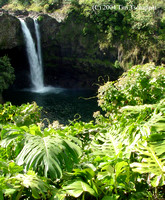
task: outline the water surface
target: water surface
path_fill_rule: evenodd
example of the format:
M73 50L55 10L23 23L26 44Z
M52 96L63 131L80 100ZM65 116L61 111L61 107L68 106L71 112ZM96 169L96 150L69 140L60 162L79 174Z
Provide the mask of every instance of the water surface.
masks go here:
M67 124L69 123L69 120L73 120L78 117L77 113L81 116L81 120L87 122L93 119L93 112L98 111L97 100L96 98L88 99L83 99L95 96L97 96L95 92L91 90L81 89L76 89L54 88L49 88L51 89L44 93L29 91L31 90L9 90L4 93L4 100L7 101L11 101L12 104L16 105L20 105L27 102L32 103L34 100L39 106L43 107L42 118L48 118L51 122L54 120L58 120L60 123Z

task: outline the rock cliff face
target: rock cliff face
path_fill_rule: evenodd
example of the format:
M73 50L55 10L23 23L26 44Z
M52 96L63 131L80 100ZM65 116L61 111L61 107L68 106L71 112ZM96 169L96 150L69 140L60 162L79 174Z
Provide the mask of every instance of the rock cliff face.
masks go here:
M19 20L15 17L11 15L8 15L8 13L0 12L0 45L0 49L11 49L15 47L17 47L23 45L22 35L21 32L21 28L19 22Z
M51 84L55 83L61 85L65 87L84 87L88 86L92 87L93 83L98 83L98 76L109 76L111 80L115 80L121 71L116 70L112 67L112 63L117 59L117 49L112 49L108 52L104 52L100 51L98 43L96 41L98 40L94 37L94 33L84 35L83 33L84 23L83 19L81 22L77 21L75 16L70 16L62 22L58 23L55 19L51 17L46 15L42 15L41 18L40 25L42 38L43 56L45 68L45 74L49 79L45 79L46 83L50 82Z
M39 13L17 11L10 13L0 10L0 26L2 27L0 30L0 56L8 54L11 59L12 64L15 68L17 76L17 86L21 85L24 87L29 84L29 80L28 76L29 72L29 67L26 54L23 36L20 23L18 18L24 18L35 40L36 40L34 32L34 26L32 18L38 18L40 26L42 44L42 48L45 76L45 83L48 84L58 85L66 87L91 87L93 83L96 83L99 76L108 75L111 80L116 78L120 72L119 72L113 68L111 63L117 59L117 50L112 48L110 52L101 52L93 34L88 34L84 35L83 32L84 22L77 22L74 16L69 17L62 22L58 22L54 17ZM21 79L23 79L24 84L22 84Z

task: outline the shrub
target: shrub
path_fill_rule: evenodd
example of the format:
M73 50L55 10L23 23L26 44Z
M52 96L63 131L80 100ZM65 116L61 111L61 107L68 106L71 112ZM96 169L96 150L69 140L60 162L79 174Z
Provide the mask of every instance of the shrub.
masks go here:
M122 75L119 79L119 80L112 82L108 82L104 85L99 87L98 94L98 103L101 108L105 111L110 112L112 112L118 109L122 106L131 105L140 105L144 104L157 103L165 94L165 67L163 66L156 66L152 63L148 63L150 64L141 65L137 65L133 67Z
M9 58L6 56L2 57L0 59L0 95L3 91L3 90L8 88L13 82L15 78L14 72L14 68L11 66Z

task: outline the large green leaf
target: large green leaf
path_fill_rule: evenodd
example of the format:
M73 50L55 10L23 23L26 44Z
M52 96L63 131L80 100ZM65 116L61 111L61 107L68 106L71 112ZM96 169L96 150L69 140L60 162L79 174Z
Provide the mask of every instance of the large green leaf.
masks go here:
M107 133L100 133L96 136L94 141L92 141L91 146L92 150L93 150L92 154L101 156L105 156L106 155L112 157L117 156L121 151L123 147L122 144L122 140L120 136L116 136L114 132L117 130L113 129L114 127L112 129L111 127Z
M7 125L3 126L2 130L1 131L1 138L0 145L5 148L7 147L13 142L17 140L17 143L21 143L23 139L24 135L26 132L27 127L26 126L18 127L14 125L10 124L11 125Z
M105 196L101 199L104 200L115 200L119 199L120 196L115 194L114 194L110 196Z
M134 172L145 173L146 173L150 174L151 184L155 187L159 185L164 185L165 183L165 158L161 158L161 155L165 153L164 143L162 143L161 147L157 148L157 145L146 143L148 142L146 142L142 144L138 144L136 148L135 146L135 150L142 158L141 162L135 162L131 164L131 166Z
M63 190L65 190L67 194L68 194L76 198L80 196L83 192L87 192L94 196L96 196L96 192L86 183L80 180L78 180L74 182L67 186L63 187Z
M62 176L62 169L71 170L74 163L78 162L78 159L81 154L81 150L79 146L71 141L70 141L64 137L57 135L44 137L27 134L26 137L26 141L24 146L22 150L18 156L17 156L16 160L19 165L25 165L25 170L27 170L32 167L34 171L38 171L41 175L45 175L47 177L51 177L52 179L61 178Z

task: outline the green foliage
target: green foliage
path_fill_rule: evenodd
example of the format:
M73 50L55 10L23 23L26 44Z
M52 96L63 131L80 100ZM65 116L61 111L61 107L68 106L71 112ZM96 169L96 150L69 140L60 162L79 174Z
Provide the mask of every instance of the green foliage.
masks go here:
M165 175L165 123L164 66L157 67L150 63L150 64L135 66L120 77L118 81L112 82L108 82L99 88L98 94L100 106L104 111L102 115L100 111L94 113L95 121L87 123L81 122L71 122L70 125L64 126L55 121L47 127L39 120L39 108L35 103L31 104L23 105L19 107L13 106L9 103L0 106L1 121L0 132L1 136L0 161L0 199L56 199L60 200L69 199L84 199L120 200L164 199Z
M164 62L161 57L163 57L164 53L164 49L162 48L164 45L164 27L162 23L164 18L164 12L165 8L162 0L154 2L146 1L136 1L138 0L131 1L123 0L117 1L107 0L109 1L101 0L98 1L94 0L80 0L72 3L70 10L71 15L76 15L76 21L80 20L86 22L84 23L83 34L86 35L93 35L97 38L95 43L98 43L100 49L103 53L109 51L114 48L114 47L118 49L118 61L120 66L127 68L128 63L136 64L141 63L145 63L149 61ZM94 30L94 33L91 31Z
M80 150L81 143L78 139L72 136L66 136L63 132L59 133L50 127L54 127L54 125L49 125L49 128L42 128L42 123L39 123L40 109L35 103L31 104L23 105L19 107L13 106L9 103L1 105L1 143L0 141L1 149L1 153L0 158L8 160L14 160L18 165L12 170L16 170L16 171L9 171L9 167L11 164L8 166L5 161L0 162L0 168L2 165L2 170L0 176L0 180L2 184L2 188L0 188L0 195L4 194L6 196L13 196L13 198L20 199L23 195L27 196L29 195L35 199L39 199L41 196L46 199L46 192L50 189L47 184L43 181L33 172L28 171L32 169L42 176L46 178L51 177L52 181L62 177L62 175L65 170L70 171L72 170L74 164L78 162L81 154L81 148ZM9 181L8 172L12 175ZM11 185L8 188L7 182ZM38 126L33 124L38 122ZM9 162L13 163L13 161L9 161ZM17 167L19 170L21 171L17 171Z
M43 16L38 16L37 20L40 21L44 20L43 19Z
M0 124L3 124L12 123L18 126L26 125L27 126L33 123L36 123L40 121L40 116L41 116L40 112L41 108L39 108L37 104L34 101L33 104L22 104L21 106L17 106L13 105L9 102L8 102L3 105L0 104Z
M1 136L2 140L1 142L1 146L7 148L11 150L11 146L15 153L16 158L16 162L20 165L24 165L25 172L31 168L38 173L43 176L47 177L51 177L52 179L61 178L62 176L62 170L65 169L69 172L72 168L74 163L77 163L79 159L78 159L81 154L80 147L73 142L77 142L74 137L67 137L63 134L56 134L53 129L46 129L42 132L38 126L32 125L29 127L23 127L17 128L10 126L14 129L9 130L8 126L4 126L1 132ZM10 157L14 157L13 155L9 155Z
M115 82L108 82L104 85L99 88L98 93L98 103L101 108L107 112L112 112L117 110L115 109L118 109L123 106L130 105L140 105L150 103L155 103L159 101L165 94L165 71L164 66L157 66L157 68L154 64L150 63L151 64L141 65L143 66L138 65L133 67L125 73Z
M26 9L30 11L31 10L39 12L40 11L49 12L50 10L53 11L53 10L58 8L58 6L62 6L60 5L64 2L60 0L9 0L9 2L4 1L2 0L0 1L0 6L1 4L3 5L1 6L6 5L5 8L15 10L17 9L22 10ZM1 2L2 1L2 3Z
M65 187L62 188L66 191L66 193L76 198L80 196L83 192L87 192L91 194L92 196L96 196L95 191L86 183L80 180L78 180L70 184Z
M155 187L164 185L165 177L165 169L164 171L165 162L163 154L165 153L164 148L164 144L165 144L163 140L162 139L160 144L160 142L156 144L148 144L146 143L142 144L138 144L136 149L135 150L141 157L142 155L142 159L140 163L136 162L131 164L131 166L133 169L133 171L144 174L145 173L150 174L149 180L152 186Z
M3 90L8 88L13 82L15 78L14 72L14 68L11 66L9 58L6 56L2 57L0 59L0 94L2 94Z
M15 179L17 180L15 181L19 181L19 183L22 187L26 188L30 188L32 195L33 198L36 199L40 199L41 197L46 198L47 195L45 194L48 192L49 186L41 179L32 171L28 171L27 174L19 174L12 178ZM19 195L21 196L20 193Z
M48 192L49 186L38 176L32 171L28 171L28 172L23 174L23 167L16 165L13 161L9 162L6 162L1 159L0 162L0 172L1 176L0 181L0 194L4 194L5 197L12 198L12 197L17 200L19 200L23 194L25 195L32 194L28 196L30 196L34 198L34 199L38 199L42 196L44 199L47 195L45 194ZM3 195L1 195L1 199L4 199Z
M8 3L8 0L0 0L0 7L1 7Z
M25 144L19 155L17 156L16 160L19 165L20 165L24 164L25 168L25 170L27 170L32 167L34 169L33 170L37 171L46 177L51 177L52 179L61 178L62 176L62 169L69 171L73 168L73 164L78 162L78 159L81 154L81 151L79 147L75 144L63 136L57 135L55 135L43 137L36 135L27 135Z

